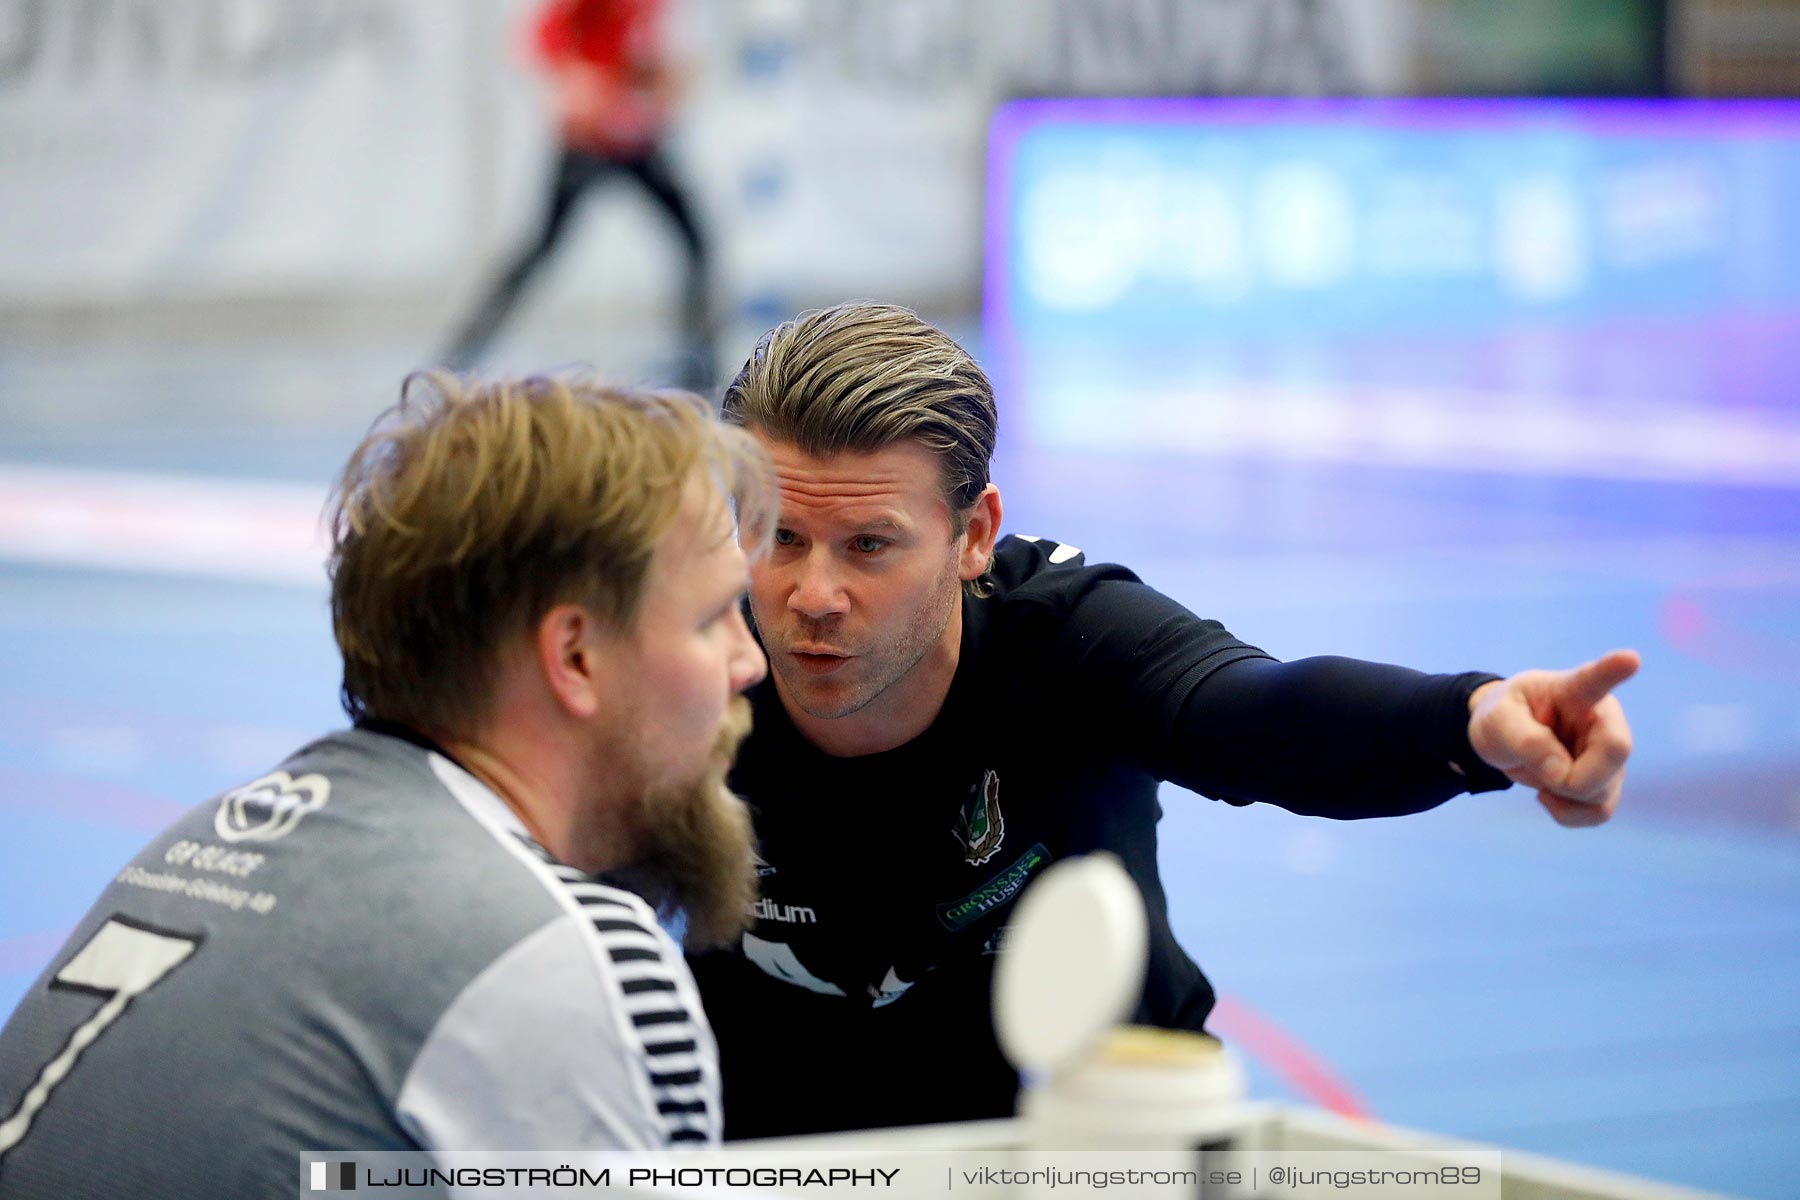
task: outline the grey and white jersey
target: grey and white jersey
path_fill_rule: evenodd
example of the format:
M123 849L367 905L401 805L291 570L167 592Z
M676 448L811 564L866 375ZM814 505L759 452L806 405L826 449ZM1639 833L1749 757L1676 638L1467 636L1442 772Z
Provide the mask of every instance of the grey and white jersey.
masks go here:
M294 1195L302 1150L646 1149L717 1142L720 1124L717 1049L681 955L641 898L550 861L494 792L442 755L387 734L354 729L307 745L274 772L187 813L120 872L0 1032L0 1196L7 1200Z

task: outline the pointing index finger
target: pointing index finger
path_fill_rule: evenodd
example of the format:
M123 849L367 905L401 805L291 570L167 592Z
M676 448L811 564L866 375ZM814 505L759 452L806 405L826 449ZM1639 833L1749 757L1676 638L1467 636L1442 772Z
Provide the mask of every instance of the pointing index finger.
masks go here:
M1615 688L1635 675L1641 664L1640 656L1634 650L1615 650L1573 669L1566 682L1565 700L1578 707L1593 708Z

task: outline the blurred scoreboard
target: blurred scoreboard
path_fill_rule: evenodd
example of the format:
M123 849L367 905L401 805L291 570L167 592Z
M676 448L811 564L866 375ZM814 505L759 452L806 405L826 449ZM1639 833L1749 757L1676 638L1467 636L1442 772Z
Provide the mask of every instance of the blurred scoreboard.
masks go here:
M1192 100L1023 100L999 108L990 126L984 305L986 349L1005 381L1025 392L1035 427L1072 399L1075 380L1087 395L1109 378L1147 391L1207 380L1311 388L1425 388L1452 404L1470 396L1588 397L1604 404L1690 409L1722 402L1744 409L1794 412L1790 381L1800 374L1800 103L1632 100Z
M1627 101L1194 101L1026 101L1000 109L990 132L989 312L1024 336L1085 337L1194 329L1321 331L1482 326L1502 320L1800 308L1800 104Z

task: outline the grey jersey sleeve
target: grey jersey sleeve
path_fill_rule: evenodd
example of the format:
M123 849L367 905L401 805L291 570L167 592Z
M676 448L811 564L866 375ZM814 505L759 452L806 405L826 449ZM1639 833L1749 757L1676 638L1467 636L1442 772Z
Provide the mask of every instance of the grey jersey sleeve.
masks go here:
M496 960L444 1011L410 1068L395 1106L400 1124L428 1150L528 1150L653 1149L675 1144L716 1145L720 1132L716 1049L680 953L660 928L620 899L613 930L597 931L585 912L546 925Z
M718 1054L695 983L677 946L641 897L549 860L492 793L446 759L433 754L433 770L459 800L540 882L564 913L499 955L442 1012L409 1069L395 1105L400 1124L427 1149L562 1150L627 1149L717 1145L722 1132Z

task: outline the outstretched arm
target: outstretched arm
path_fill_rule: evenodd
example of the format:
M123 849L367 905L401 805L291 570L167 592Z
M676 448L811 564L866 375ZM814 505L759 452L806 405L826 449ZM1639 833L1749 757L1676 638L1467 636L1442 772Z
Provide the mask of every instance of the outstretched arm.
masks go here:
M1598 825L1615 809L1630 738L1621 707L1609 692L1638 670L1638 655L1618 650L1570 671L1524 671L1507 680L1485 673L1430 675L1397 666L1329 656L1280 663L1138 581L1120 568L1103 568L1113 574L1094 581L1066 614L1045 605L1045 621L1057 620L1055 649L1044 658L1079 679L1080 721L1105 727L1126 760L1164 779L1233 804L1267 802L1299 814L1347 820L1422 812L1462 793L1497 791L1517 782L1538 789L1545 805L1563 825Z
M1615 650L1571 670L1530 670L1480 686L1470 697L1469 742L1480 757L1514 782L1537 789L1539 800L1557 822L1568 827L1595 826L1609 819L1618 804L1625 764L1631 750L1631 734L1620 701L1610 693L1637 672L1641 660L1634 650Z

